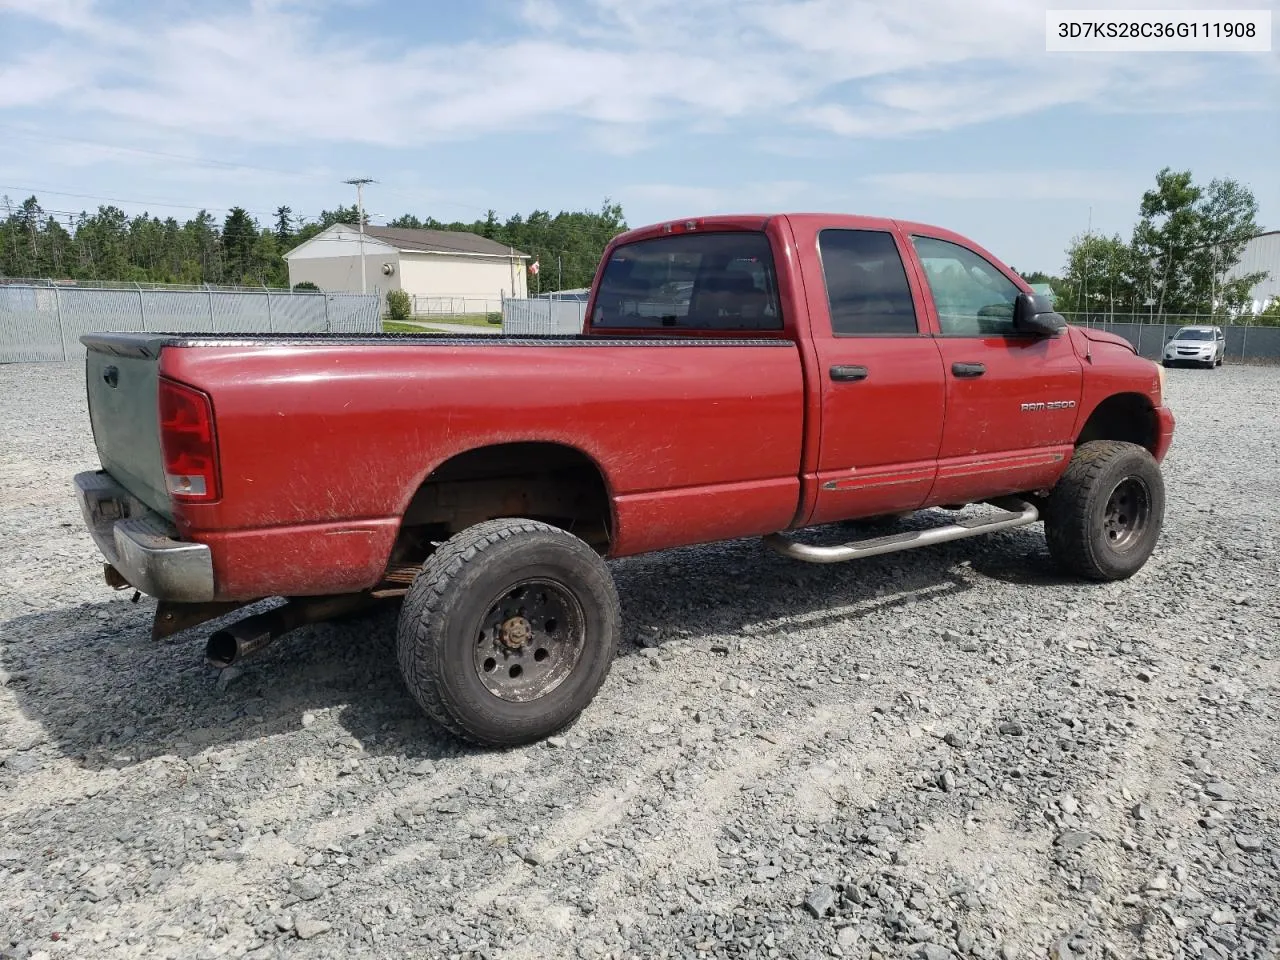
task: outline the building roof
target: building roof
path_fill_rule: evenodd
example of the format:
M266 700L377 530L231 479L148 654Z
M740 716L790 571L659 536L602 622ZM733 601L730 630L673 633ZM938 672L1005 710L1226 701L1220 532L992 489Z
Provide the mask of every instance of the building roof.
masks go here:
M366 242L375 247L382 246L409 253L434 253L446 255L528 260L529 256L505 244L467 232L386 227L365 225ZM318 254L308 252L317 245L342 241L331 251L326 250L326 255L335 256L354 255L354 247L347 249L357 238L358 227L337 222L283 255L286 260Z
M374 226L365 226L365 234L394 246L401 251L488 255L527 259L528 255L515 250L506 244L470 233L452 231Z

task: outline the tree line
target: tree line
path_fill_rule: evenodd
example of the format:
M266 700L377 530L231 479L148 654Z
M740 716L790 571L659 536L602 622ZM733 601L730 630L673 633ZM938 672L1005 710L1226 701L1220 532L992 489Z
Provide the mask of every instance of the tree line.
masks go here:
M1228 278L1249 239L1259 233L1257 202L1249 189L1231 178L1196 184L1190 172L1165 168L1156 175L1156 185L1141 196L1138 219L1129 238L1088 233L1074 237L1067 250L1065 270L1059 275L1036 272L1022 274L1029 281L1051 284L1059 311L1096 318L1160 320L1164 316L1205 315L1226 323L1250 311L1248 292L1265 274ZM115 206L100 206L95 214L79 213L65 226L32 196L15 207L7 197L0 199L0 277L287 286L288 273L283 254L335 223L359 224L355 205L322 211L318 219L301 221L287 205L277 208L273 222L263 225L241 207L233 207L221 222L204 209L183 223L144 213L131 217ZM621 206L606 199L598 211L516 214L502 220L491 209L483 220L448 222L404 213L388 226L471 232L527 253L541 265L538 275L530 278L530 291L542 292L588 286L608 240L627 228ZM1280 323L1280 302L1273 302L1259 320Z
M131 217L115 205L100 206L95 213L82 212L64 225L32 196L15 206L8 197L0 198L0 277L283 287L289 284L284 254L335 223L359 224L356 206L324 210L316 220L301 221L287 205L278 207L273 222L263 226L242 207L233 207L221 222L205 209L184 222L143 213ZM513 247L539 261L540 271L529 287L544 291L588 286L608 240L627 228L621 206L606 199L598 211L534 211L526 217L516 213L502 221L492 209L483 220L448 222L407 214L390 221L389 226L471 232Z
M1214 179L1206 185L1196 184L1191 172L1163 168L1156 176L1156 185L1141 196L1138 219L1127 241L1119 233L1109 236L1087 233L1075 236L1066 251L1065 271L1056 277L1039 271L1020 274L1030 283L1048 283L1054 290L1058 312L1088 316L1091 320L1160 321L1165 317L1201 315L1203 322L1224 323L1252 317L1251 289L1268 275L1264 272L1227 277L1239 263L1247 242L1262 231L1257 221L1258 203L1249 188L1232 179ZM1280 301L1273 301L1256 321L1280 325Z

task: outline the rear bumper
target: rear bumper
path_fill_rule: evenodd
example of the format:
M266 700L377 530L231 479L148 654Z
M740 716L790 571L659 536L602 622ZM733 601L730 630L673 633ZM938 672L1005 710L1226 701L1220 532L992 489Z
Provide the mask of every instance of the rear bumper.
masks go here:
M1169 407L1162 405L1156 409L1158 426L1156 448L1152 453L1158 462L1162 462L1171 446L1175 427L1175 419L1173 413Z
M165 519L152 511L122 487L105 470L77 474L74 480L81 511L93 540L106 559L132 587L157 599L184 602L204 602L214 600L215 588L211 551L207 545L177 540L176 532Z

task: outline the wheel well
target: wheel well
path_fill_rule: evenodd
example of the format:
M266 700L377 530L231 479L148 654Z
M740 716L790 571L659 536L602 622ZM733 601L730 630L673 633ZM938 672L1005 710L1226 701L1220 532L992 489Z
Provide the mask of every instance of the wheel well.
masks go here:
M1084 425L1076 441L1077 445L1096 440L1114 440L1134 443L1154 452L1159 440L1158 424L1152 402L1144 395L1132 393L1114 395L1101 402L1093 411Z
M482 447L457 455L436 468L417 489L405 512L391 559L391 566L421 563L434 549L433 545L485 520L508 517L540 520L574 533L602 554L607 552L612 538L611 502L603 473L592 459L574 448L555 443L523 442Z

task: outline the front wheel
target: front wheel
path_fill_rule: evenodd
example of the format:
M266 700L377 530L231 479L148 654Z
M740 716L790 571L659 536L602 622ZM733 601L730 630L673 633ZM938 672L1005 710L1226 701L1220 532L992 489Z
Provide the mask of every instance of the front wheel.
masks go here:
M1160 469L1150 452L1137 444L1115 441L1091 441L1077 448L1067 469L1051 493L1045 509L1045 532L1050 554L1064 570L1089 580L1106 581L1125 579L1137 572L1152 554L1161 531L1165 505L1165 489Z
M397 644L401 673L411 694L429 716L460 739L488 746L508 746L534 742L570 724L591 701L607 675L617 648L620 629L619 603L607 564L586 543L559 528L526 519L501 519L478 524L449 539L427 561L407 593L399 622Z

